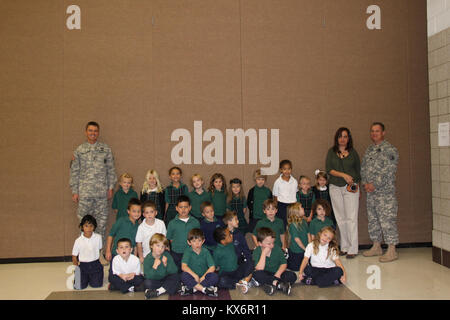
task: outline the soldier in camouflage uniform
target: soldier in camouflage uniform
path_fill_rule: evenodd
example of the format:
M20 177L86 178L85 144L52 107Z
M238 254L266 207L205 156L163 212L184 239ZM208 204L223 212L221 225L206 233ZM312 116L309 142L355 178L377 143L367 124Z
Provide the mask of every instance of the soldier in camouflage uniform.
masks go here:
M99 134L99 125L95 122L89 122L86 126L86 133L87 141L77 147L73 155L70 168L70 187L72 191L72 200L79 205L77 215L80 220L87 214L94 216L97 222L97 231L102 237L103 242L105 242L105 232L108 214L109 213L108 200L112 198L113 190L117 180L112 152L108 145L97 141Z
M397 166L399 157L397 149L388 142L384 140L385 130L383 123L375 122L371 127L371 140L375 143L368 147L362 161L361 172L362 184L367 194L367 204L368 224L369 234L373 244L371 249L362 254L367 257L374 256L380 256L379 262L389 262L397 259L398 255L395 248L399 241L397 227L396 223L398 206L395 194L395 185ZM381 245L382 237L389 248L383 256Z

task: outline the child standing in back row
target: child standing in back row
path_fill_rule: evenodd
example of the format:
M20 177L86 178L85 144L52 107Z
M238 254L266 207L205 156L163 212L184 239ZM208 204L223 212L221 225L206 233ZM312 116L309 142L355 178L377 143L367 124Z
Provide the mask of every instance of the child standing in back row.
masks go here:
M280 163L280 170L281 174L274 183L273 192L274 199L278 202L278 217L282 220L284 224L285 230L287 226L287 205L297 202L296 194L298 187L298 183L296 179L292 176L292 164L290 160L282 160Z
M248 231L248 223L246 219L247 205L246 201L242 187L242 182L239 178L235 178L230 181L230 188L227 199L227 209L236 212L239 222L239 228L238 226L240 232L245 235Z
M188 196L190 199L192 209L191 210L191 215L200 221L202 220L202 215L201 204L206 201L211 202L211 194L203 188L204 182L202 176L199 174L194 174L191 178L191 184L194 189L190 192L189 192Z
M181 182L182 170L178 167L172 167L169 171L169 175L171 183L165 190L165 194L166 210L164 219L167 226L173 218L175 218L177 214L177 210L175 209L177 202L179 196L183 195L187 196L189 192L187 186Z
M267 179L267 175L262 175L260 169L257 169L254 174L255 186L249 190L247 198L247 205L249 212L249 222L248 231L253 232L257 222L265 217L263 210L263 202L268 199L272 199L272 194L271 190L264 185Z
M127 210L128 202L133 198L138 198L137 193L132 189L133 181L133 177L127 173L123 173L119 178L119 187L118 191L114 195L112 205L113 210L116 215L116 221L123 217L128 217Z
M300 176L299 181L299 189L296 196L297 201L301 203L305 213L305 215L308 219L308 223L312 220L313 216L312 205L313 204L315 200L315 196L311 189L311 183L310 178L309 178L305 176Z
M157 219L164 220L165 207L164 192L163 187L161 183L159 178L159 174L154 170L149 170L146 174L140 197L140 202L144 203L149 200L153 201L156 205L157 216L156 217Z
M226 198L227 200L227 190L225 177L219 173L215 173L210 180L210 184L208 190L210 192L213 205L216 217L220 219L222 218L226 211L227 203Z

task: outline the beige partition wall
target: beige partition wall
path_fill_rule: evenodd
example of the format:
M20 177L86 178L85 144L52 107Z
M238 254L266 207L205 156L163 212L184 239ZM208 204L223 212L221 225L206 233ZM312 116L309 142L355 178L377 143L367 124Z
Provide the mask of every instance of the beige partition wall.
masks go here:
M374 121L383 121L387 127L387 139L399 148L400 160L398 173L399 225L401 244L430 242L432 229L428 105L426 11L425 1L307 0L106 0L43 1L19 0L0 2L1 34L0 66L1 160L3 184L0 189L2 223L0 227L0 259L24 257L54 257L70 255L77 230L76 205L72 203L69 186L69 166L73 150L84 141L84 126L90 119L100 123L100 140L110 145L114 153L117 174L128 172L135 177L135 190L139 192L147 169L157 169L165 186L169 183L167 170L182 157L183 181L188 184L192 173L201 173L207 185L213 172L222 172L228 181L235 177L242 178L246 193L253 184L252 175L255 168L268 167L285 158L293 160L295 177L304 174L313 178L314 170L325 166L325 157L337 127L348 126L352 132L356 149L361 157L369 143L369 126ZM245 149L230 148L232 139L226 135L239 129L256 136L246 139ZM364 196L360 209L360 244L369 244ZM376 4L380 10L381 29L370 30L365 23L374 15L366 10ZM69 29L66 22L72 18L71 4L80 8L80 29ZM277 175L269 175L267 186L272 187ZM174 152L182 143L185 148L180 152ZM259 153L267 147L267 158ZM263 144L266 132L268 142Z

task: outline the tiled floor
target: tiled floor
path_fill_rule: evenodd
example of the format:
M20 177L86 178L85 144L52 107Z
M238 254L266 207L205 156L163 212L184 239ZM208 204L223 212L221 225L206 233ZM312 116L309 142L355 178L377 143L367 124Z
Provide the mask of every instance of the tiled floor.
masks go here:
M331 299L336 300L365 299L450 299L450 269L432 262L431 257L431 248L412 248L408 249L398 249L400 259L392 263L382 264L378 262L377 258L366 258L361 255L352 260L342 259L348 275L348 284L344 286L323 289L294 285L290 298L278 292L270 298L259 288L252 288L247 295L243 295L237 290L230 291L231 299L236 300L244 300L253 299L257 300L276 299L288 300ZM0 299L34 299L38 300L47 299L91 299L107 300L122 299L143 299L143 293L131 293L123 295L117 292L108 292L106 277L104 287L100 289L89 288L82 291L75 291L67 289L66 282L70 275L65 273L70 263L30 263L28 264L6 264L0 265ZM367 282L376 276L372 272L368 273L368 268L378 270L380 277L380 289L368 289ZM166 294L158 299L164 300L168 298Z

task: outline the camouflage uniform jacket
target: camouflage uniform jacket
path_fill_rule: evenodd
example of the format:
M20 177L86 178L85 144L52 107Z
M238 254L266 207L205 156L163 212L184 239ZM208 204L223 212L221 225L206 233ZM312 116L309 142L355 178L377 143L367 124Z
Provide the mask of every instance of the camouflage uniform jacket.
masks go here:
M373 144L368 147L362 160L361 171L362 183L372 183L375 188L375 193L380 194L386 194L390 193L395 194L395 185L397 166L399 158L398 150L387 141L384 141L377 145Z
M72 194L79 194L80 197L89 198L107 198L107 189L113 189L117 181L114 165L114 160L111 149L106 144L99 142L92 144L85 142L78 147L74 152L73 158L70 169L70 187L72 190Z

